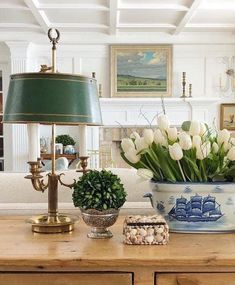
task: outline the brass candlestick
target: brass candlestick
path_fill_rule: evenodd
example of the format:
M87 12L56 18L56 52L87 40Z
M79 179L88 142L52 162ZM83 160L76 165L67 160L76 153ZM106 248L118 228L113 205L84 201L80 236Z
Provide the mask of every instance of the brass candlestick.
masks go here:
M186 79L186 72L183 72L182 75L182 83L183 91L181 97L181 98L185 98L186 97L185 93Z
M77 172L82 172L84 174L89 171L91 170L89 169L87 169L88 164L88 160L89 156L79 156L79 158L81 162L80 164L82 169L81 170L77 170Z
M192 84L189 84L189 96L191 99L192 95Z

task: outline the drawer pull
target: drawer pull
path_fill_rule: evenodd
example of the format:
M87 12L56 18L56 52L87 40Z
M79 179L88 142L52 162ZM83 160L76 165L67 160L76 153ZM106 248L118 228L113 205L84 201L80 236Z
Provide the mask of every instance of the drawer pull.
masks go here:
M198 282L194 280L192 280L189 278L184 276L180 276L176 278L177 284L178 285L198 285Z

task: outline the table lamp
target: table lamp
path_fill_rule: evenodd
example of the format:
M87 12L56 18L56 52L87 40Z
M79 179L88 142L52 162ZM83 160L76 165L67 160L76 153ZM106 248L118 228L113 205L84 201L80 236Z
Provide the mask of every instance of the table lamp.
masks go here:
M52 68L42 65L40 73L31 73L15 74L10 76L10 84L3 117L3 123L21 123L25 124L30 123L36 123L52 125L52 167L51 171L48 175L47 182L44 182L41 172L41 164L40 159L37 161L29 161L31 175L27 175L25 178L30 179L35 190L43 192L48 188L48 213L28 219L32 225L32 231L40 233L59 233L72 231L74 227L75 218L62 214L58 213L58 184L72 188L74 184L66 184L61 181L61 174L56 174L55 169L55 127L57 124L62 125L82 125L97 126L102 124L101 114L98 96L96 81L94 78L71 74L57 73L56 62L56 48L60 35L59 31L51 28L48 32L48 36L52 44Z

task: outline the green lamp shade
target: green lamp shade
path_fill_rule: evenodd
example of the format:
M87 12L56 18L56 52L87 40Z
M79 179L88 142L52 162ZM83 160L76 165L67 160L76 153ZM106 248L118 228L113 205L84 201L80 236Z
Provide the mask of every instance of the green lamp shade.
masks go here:
M62 124L71 125L84 124L94 126L102 124L101 114L96 82L95 79L83 76L57 73L26 73L20 74L11 75L10 84L3 117L3 122L8 123L23 123Z

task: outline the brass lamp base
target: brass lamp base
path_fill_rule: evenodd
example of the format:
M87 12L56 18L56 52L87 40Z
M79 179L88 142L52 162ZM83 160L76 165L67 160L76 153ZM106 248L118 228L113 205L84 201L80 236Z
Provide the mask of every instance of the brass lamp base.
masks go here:
M58 214L55 221L55 219L51 220L50 219L47 214L43 214L45 215L35 216L30 218L27 222L32 224L32 231L36 233L43 233L48 234L57 233L61 233L73 231L74 227L74 223L78 220L78 218L72 217L62 214Z

